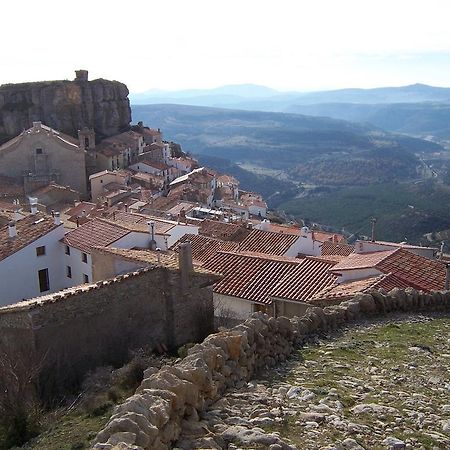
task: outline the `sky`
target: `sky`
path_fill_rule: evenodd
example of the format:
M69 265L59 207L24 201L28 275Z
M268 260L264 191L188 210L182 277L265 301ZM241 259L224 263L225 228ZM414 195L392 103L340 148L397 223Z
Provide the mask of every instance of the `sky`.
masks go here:
M115 79L125 83L131 92L140 92L150 89L173 90L216 87L230 84L253 83L284 91L307 91L353 87L364 88L413 84L418 82L438 86L450 86L450 0L177 0L91 1L22 0L22 2L2 1L0 84L57 79L73 79L75 69L88 69L90 79L98 78Z

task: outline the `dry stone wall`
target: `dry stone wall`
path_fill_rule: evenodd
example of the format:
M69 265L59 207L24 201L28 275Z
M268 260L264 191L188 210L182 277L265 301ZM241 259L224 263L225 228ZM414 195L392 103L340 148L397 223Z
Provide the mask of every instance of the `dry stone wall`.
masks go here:
M149 369L136 393L116 408L114 414L106 426L96 437L94 449L107 449L162 450L171 449L182 431L199 419L199 414L208 406L218 400L226 390L250 380L256 372L272 367L288 358L294 347L301 345L313 334L334 330L346 323L393 312L411 312L450 311L450 291L429 293L418 292L412 289L402 290L396 289L388 293L381 291L358 295L354 298L337 305L323 308L309 307L304 317L289 319L284 317L272 318L258 312L243 323L229 330L210 335L201 343L190 349L188 356L175 366L166 366L155 373Z

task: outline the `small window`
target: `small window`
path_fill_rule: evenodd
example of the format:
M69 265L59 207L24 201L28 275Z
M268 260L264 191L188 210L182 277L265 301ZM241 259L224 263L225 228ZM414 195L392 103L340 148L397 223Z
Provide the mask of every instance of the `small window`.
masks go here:
M72 273L71 266L66 266L66 274L67 278L72 278Z
M87 274L83 274L83 277L84 283L89 283L89 276Z
M41 155L43 152L42 148L36 148L36 155Z
M45 246L40 246L36 248L36 256L42 256L46 254L46 250Z
M42 269L38 271L38 276L39 282L40 292L45 292L49 290L50 289L49 282L48 269L46 268L47 269Z
M87 263L87 255L86 253L82 253L82 261L83 263Z
M67 244L65 247L65 253L66 255L70 255L70 248Z

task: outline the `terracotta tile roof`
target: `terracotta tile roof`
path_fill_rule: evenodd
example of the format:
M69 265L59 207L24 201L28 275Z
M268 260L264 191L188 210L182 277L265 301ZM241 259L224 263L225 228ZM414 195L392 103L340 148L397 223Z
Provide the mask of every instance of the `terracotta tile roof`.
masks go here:
M111 248L95 248L95 251L100 253L114 255L127 260L157 266L163 266L175 270L179 270L178 255L172 252L158 252L150 250L125 249ZM208 270L194 263L194 272L203 274L212 275L217 279L221 278L220 275L210 270Z
M86 253L90 253L93 247L106 247L114 243L114 242L130 233L130 231L122 226L115 224L110 221L98 218L96 218L67 233L62 241L66 244L76 248Z
M148 232L149 228L147 222L153 221L155 224L155 234L166 234L176 226L177 222L165 220L155 217L143 214L121 211L116 211L109 215L108 219L113 223L117 223L124 227L134 231L141 231Z
M365 253L351 253L344 259L333 267L333 271L355 270L356 269L373 268L384 259L391 255L391 254L397 250L388 250L384 251Z
M169 170L170 168L171 167L166 164L161 162L157 162L148 160L144 160L139 163L140 164L144 164L157 169L160 170Z
M331 264L309 258L301 259L289 258L249 253L219 252L204 265L205 268L223 274L224 278L214 285L214 293L237 297L258 303L271 304L274 297L292 301L306 300L317 292L334 283L336 277L328 271Z
M10 238L9 235L8 225L3 226L0 230L0 261L10 256L58 227L59 226L54 224L54 219L50 216L43 215L39 213L35 215L30 215L16 222L16 226L17 236L14 238Z
M313 230L315 231L312 231L313 235L313 239L320 242L333 241L333 239L338 242L340 242L344 240L344 236L340 234L322 231Z
M396 248L398 249L385 251L368 253L353 253L332 268L332 272L338 272L355 269L373 268L385 274L391 273L408 285L425 291L440 290L444 288L446 271L445 266L442 262L417 255L407 250L400 248Z
M241 224L229 223L210 220L206 218L201 224L199 230L199 234L228 241L240 242L244 240L251 232L251 231Z
M192 245L192 255L194 260L201 264L205 263L209 260L219 251L237 251L239 245L237 242L225 241L201 235L185 234L171 249L178 253L179 243L190 241Z
M351 254L354 250L354 246L349 244L332 242L330 241L324 241L321 247L321 252L322 256L327 255L336 255L347 256Z
M363 293L375 289L383 289L388 292L395 288L405 289L409 287L417 288L409 284L394 275L390 273L358 280L350 281L339 284L335 284L326 288L315 295L311 302L323 306L339 303L344 300L352 298L358 293L362 292Z
M413 253L405 249L399 248L391 253L388 257L383 259L375 265L377 269L385 273L391 273L410 285L414 285L423 290L427 291L444 289L445 285L446 271L445 264L439 261L430 259Z
M185 213L190 211L197 206L195 203L189 202L179 202L174 206L166 211L167 214L169 214L177 216L181 211L183 209Z
M263 253L274 255L284 255L289 249L299 238L297 235L285 234L259 230L252 230L248 236L240 243L240 251L245 251Z
M93 211L97 209L97 205L95 203L87 202L80 202L79 204L63 212L71 218L76 218L77 217L86 215L87 216ZM84 212L86 214L83 214L83 210Z
M268 225L267 223L268 228L267 231L277 232L278 233L295 235L300 236L301 234L301 230L300 226L282 224L270 223Z

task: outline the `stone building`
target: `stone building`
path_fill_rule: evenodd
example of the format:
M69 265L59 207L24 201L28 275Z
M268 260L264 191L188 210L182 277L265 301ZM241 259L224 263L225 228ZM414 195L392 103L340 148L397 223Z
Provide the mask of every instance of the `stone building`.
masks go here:
M80 147L77 139L55 130L39 122L33 122L33 127L24 131L14 138L0 146L0 175L12 177L23 182L26 194L42 186L55 182L60 185L68 186L86 196L87 191L86 168L85 156L87 152Z

